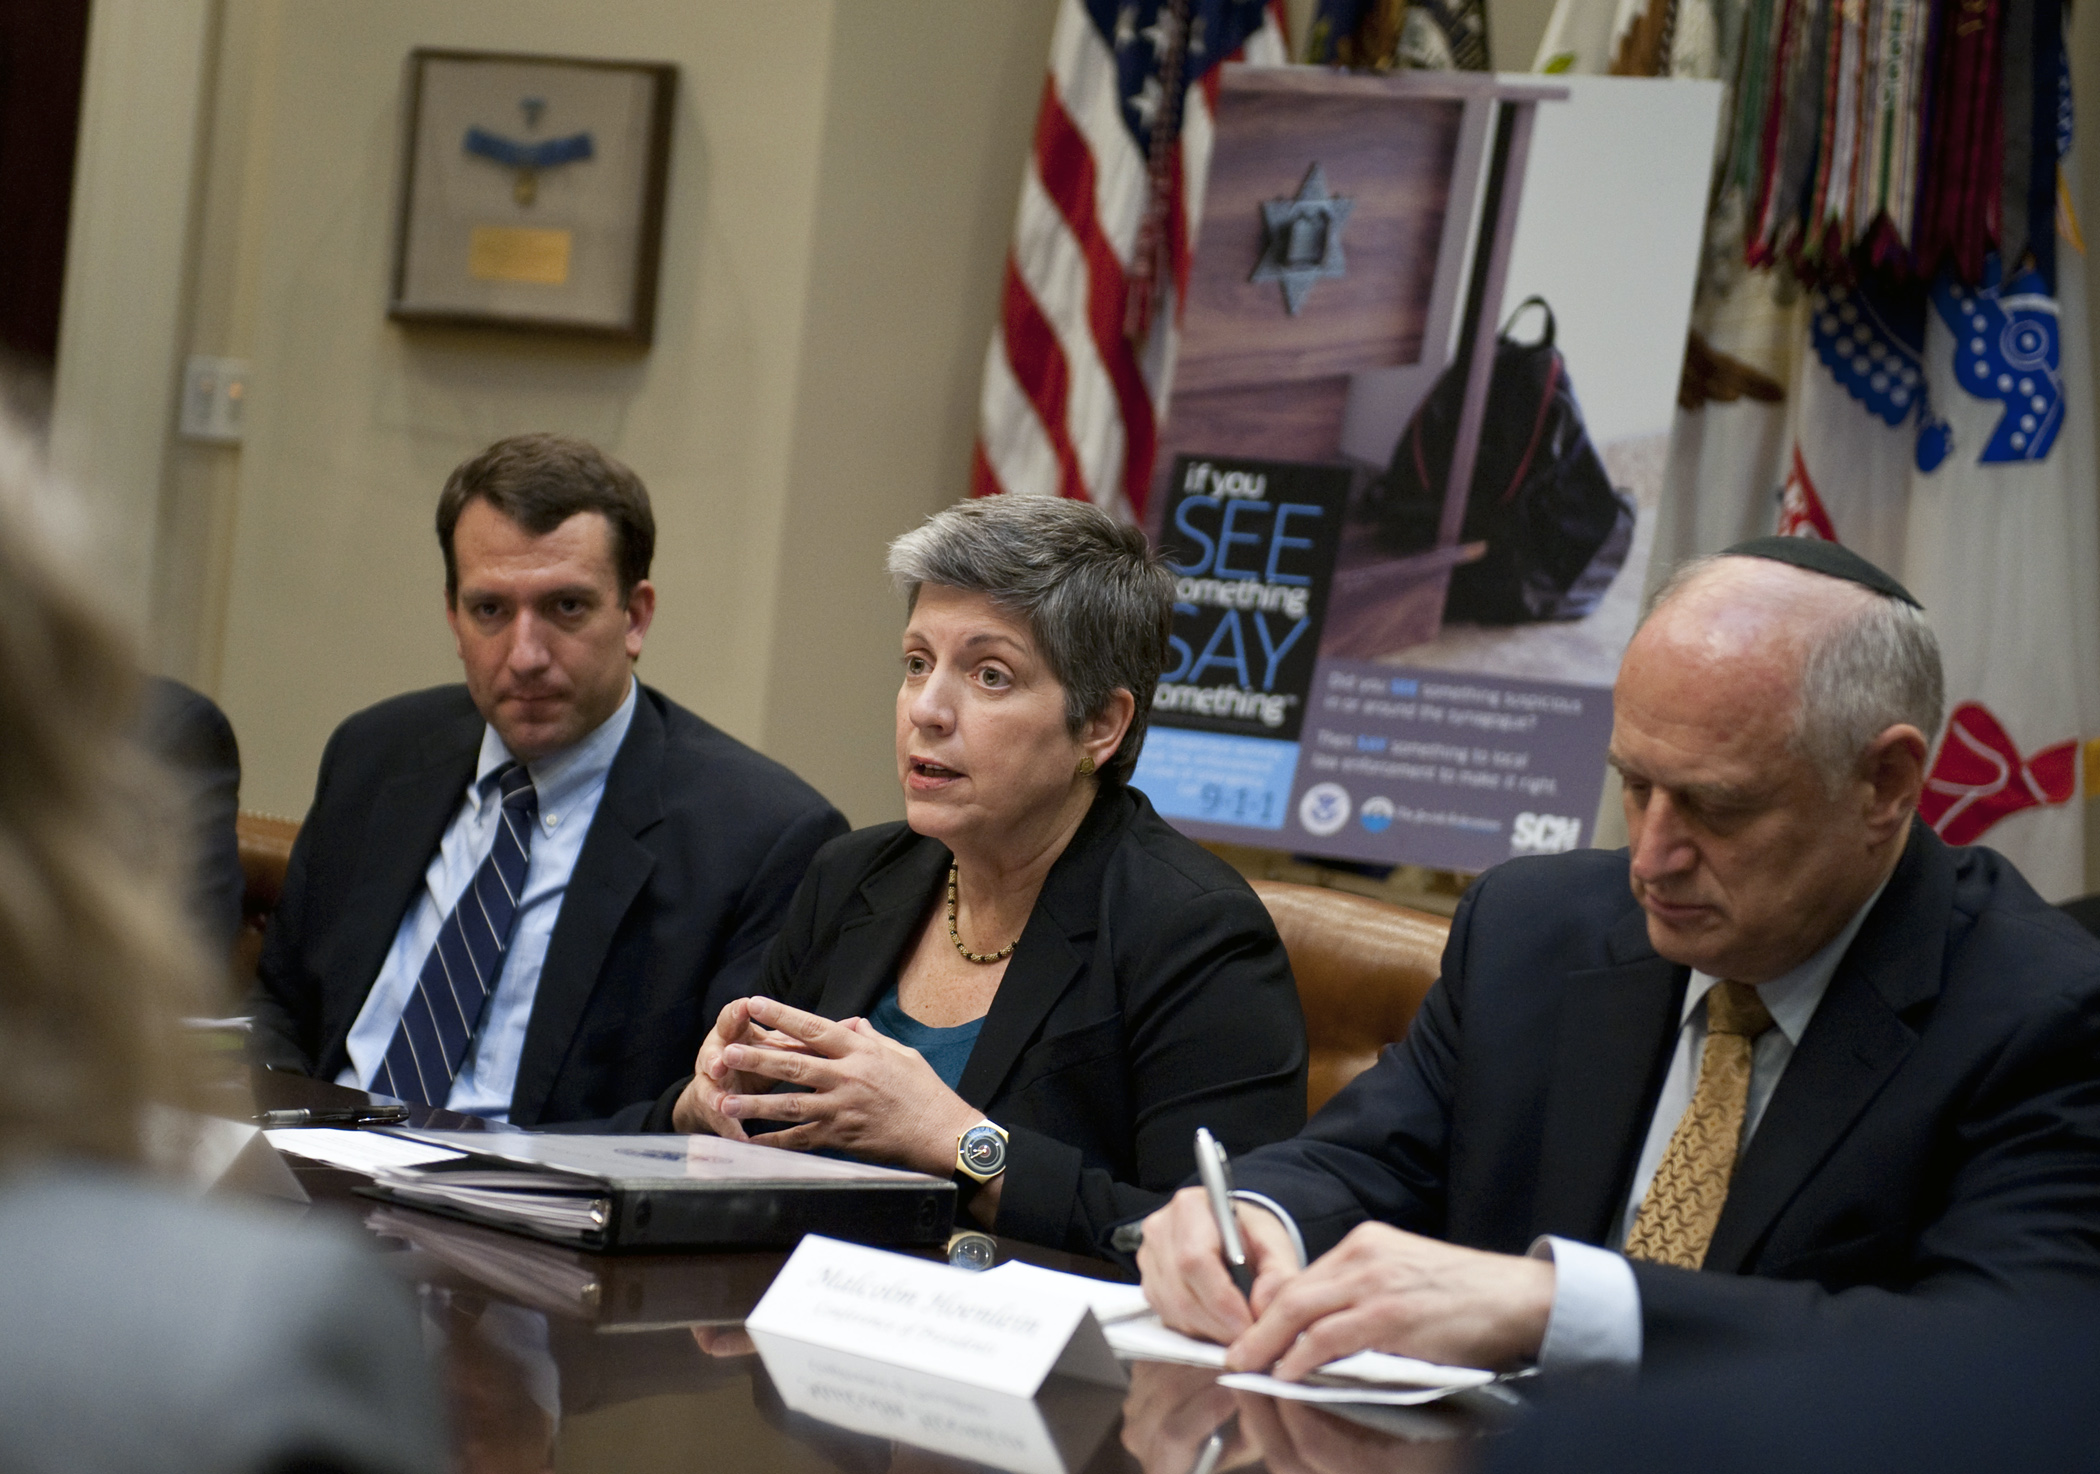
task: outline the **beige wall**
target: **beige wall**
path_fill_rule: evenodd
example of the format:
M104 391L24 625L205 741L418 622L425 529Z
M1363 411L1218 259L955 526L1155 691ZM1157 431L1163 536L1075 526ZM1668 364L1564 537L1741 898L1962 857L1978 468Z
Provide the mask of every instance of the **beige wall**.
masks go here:
M882 543L965 489L976 387L1054 13L1050 4L934 0L880 7L811 0L636 0L583 7L561 0L216 1L209 57L167 64L206 96L195 191L154 243L167 269L149 284L158 311L181 314L180 351L247 357L253 366L248 435L239 449L169 443L159 469L160 542L145 641L157 665L217 693L242 738L248 806L302 813L325 736L347 712L401 690L455 678L429 511L446 471L495 437L533 427L591 437L638 468L659 512L659 614L642 667L652 684L805 772L861 823L897 812L888 727L898 609L879 575ZM384 319L406 55L417 44L669 60L681 67L656 343L649 352L498 334L401 329Z
M659 519L660 612L643 664L648 678L746 740L759 740L813 214L831 7L817 0L741 5L387 0L323 5L293 2L276 7L272 49L253 70L271 95L256 119L261 222L254 276L252 420L241 460L219 694L243 740L248 804L301 813L323 740L348 711L403 689L457 678L441 611L441 565L430 528L431 503L449 468L496 437L531 428L579 433L633 464L651 486ZM655 347L649 352L525 336L403 329L384 319L399 151L404 56L420 44L671 60L681 67Z
M892 727L902 609L881 570L885 542L966 492L977 419L978 386L1049 47L1052 6L962 0L909 6L912 25L899 26L899 7L844 3L837 12L783 530L790 565L772 608L772 661L762 724L767 750L828 793L859 824L903 816L894 770Z
M50 444L56 471L92 497L95 552L111 612L144 628L154 621L150 593L159 556L160 482L173 428L174 382L183 336L186 256L194 213L198 155L215 44L213 0L102 0L93 8L89 30Z

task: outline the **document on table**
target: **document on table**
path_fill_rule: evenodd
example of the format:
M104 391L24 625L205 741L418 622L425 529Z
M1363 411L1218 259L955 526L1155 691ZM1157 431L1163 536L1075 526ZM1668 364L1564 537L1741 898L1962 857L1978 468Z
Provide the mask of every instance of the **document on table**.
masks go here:
M1201 1341L1165 1327L1158 1315L1149 1313L1142 1316L1119 1321L1104 1327L1112 1348L1121 1356L1129 1359L1159 1361L1220 1369L1225 1367L1225 1347L1216 1343Z
M1011 1260L983 1273L1018 1281L1055 1286L1086 1297L1113 1350L1124 1360L1152 1360L1223 1369L1225 1349L1217 1344L1197 1340L1166 1328L1145 1297L1141 1287L1055 1271Z
M1482 1369L1445 1366L1418 1359L1365 1350L1320 1367L1307 1382L1289 1382L1258 1373L1230 1373L1219 1378L1220 1385L1313 1403L1350 1403L1407 1406L1436 1400L1459 1390L1493 1383L1496 1374ZM987 1277L1055 1285L1086 1296L1114 1352L1125 1360L1150 1360L1224 1369L1226 1348L1170 1330L1150 1308L1141 1287L1061 1273L1014 1261L985 1272Z
M1494 1373L1479 1369L1444 1366L1417 1359L1366 1350L1321 1366L1307 1382L1288 1382L1258 1373L1231 1373L1219 1378L1220 1385L1310 1402L1375 1402L1393 1405L1408 1405L1435 1400L1458 1390L1494 1382ZM1163 1361L1223 1370L1225 1363L1225 1347L1195 1339L1165 1327L1156 1314L1110 1322L1103 1328L1113 1350L1125 1359Z
M1494 1381L1493 1374L1465 1368L1442 1367L1427 1363L1415 1363L1433 1373L1461 1377L1465 1380L1395 1386L1371 1381L1293 1382L1258 1373L1231 1373L1217 1378L1219 1386L1308 1403L1413 1406L1440 1400L1462 1390ZM1327 1367L1314 1375L1327 1375ZM1412 1361L1408 1358L1392 1358L1397 1361Z
M1151 1308L1140 1286L1051 1270L1017 1261L1009 1261L983 1273L984 1278L1024 1284L1041 1284L1079 1295L1086 1299L1098 1322L1105 1327L1135 1317L1151 1315Z
M363 1130L316 1128L282 1128L264 1132L272 1148L341 1169L372 1176L383 1169L411 1167L460 1158L463 1154L446 1148Z

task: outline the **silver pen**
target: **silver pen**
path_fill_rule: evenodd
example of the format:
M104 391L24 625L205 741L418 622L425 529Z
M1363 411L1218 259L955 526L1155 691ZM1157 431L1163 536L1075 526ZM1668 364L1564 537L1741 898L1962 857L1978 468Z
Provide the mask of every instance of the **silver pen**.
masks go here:
M1214 1474L1222 1458L1237 1418L1237 1412L1231 1415L1212 1432L1200 1448L1195 1462L1191 1469L1191 1474Z
M1219 1232L1225 1266L1233 1283L1243 1296L1251 1296L1253 1277L1234 1213L1229 1159L1224 1149L1205 1127L1196 1129L1194 1147L1198 1171L1209 1199Z

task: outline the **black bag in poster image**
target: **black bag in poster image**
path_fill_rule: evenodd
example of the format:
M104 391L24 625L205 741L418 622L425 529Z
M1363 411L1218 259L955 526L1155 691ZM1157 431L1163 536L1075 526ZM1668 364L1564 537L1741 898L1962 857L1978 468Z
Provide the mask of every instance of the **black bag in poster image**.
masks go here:
M1290 741L1297 740L1310 696L1323 619L1353 474L1348 466L1182 456L1176 462L1159 542L1178 584L1166 667L1154 696L1152 725Z
M1611 483L1585 424L1555 338L1555 319L1546 301L1534 296L1518 306L1494 344L1489 396L1459 540L1487 544L1484 558L1454 567L1443 613L1447 620L1499 625L1578 619L1594 611L1629 556L1637 517L1632 498ZM1379 545L1391 553L1415 553L1435 546L1468 367L1459 361L1443 373L1401 435L1386 475L1366 489L1361 514L1374 524ZM1540 337L1528 343L1511 337L1511 327L1533 306L1544 315Z

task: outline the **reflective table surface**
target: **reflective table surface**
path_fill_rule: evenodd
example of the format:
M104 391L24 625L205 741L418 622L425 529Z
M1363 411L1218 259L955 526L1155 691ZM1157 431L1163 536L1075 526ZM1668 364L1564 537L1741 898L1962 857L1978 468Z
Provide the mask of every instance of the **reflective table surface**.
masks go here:
M1217 1387L1212 1371L1157 1363L1134 1363L1127 1393L1054 1379L1032 1403L1015 1406L953 1383L922 1384L849 1359L757 1353L741 1324L786 1258L781 1252L598 1256L358 1195L362 1177L288 1158L317 1213L359 1222L421 1298L427 1343L448 1392L457 1467L465 1471L844 1471L848 1474L993 1469L1039 1474L1121 1471L1188 1474L1263 1467L1281 1474L1463 1468L1484 1425L1465 1413L1434 1409L1364 1409L1359 1417ZM281 1074L256 1076L257 1108L339 1107L371 1102L362 1092ZM1020 1260L1075 1273L1122 1279L1114 1265L977 1234L958 1255ZM507 1130L450 1112L412 1108L410 1127Z

